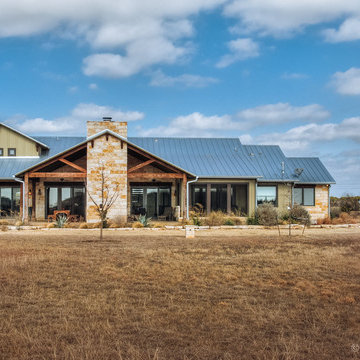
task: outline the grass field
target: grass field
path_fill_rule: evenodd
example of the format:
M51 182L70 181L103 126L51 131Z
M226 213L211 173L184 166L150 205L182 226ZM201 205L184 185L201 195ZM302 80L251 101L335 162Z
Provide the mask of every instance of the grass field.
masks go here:
M256 231L220 230L198 232L195 239L186 239L182 231L118 231L106 232L104 242L98 243L96 231L25 231L0 233L0 360L99 359L224 359L359 359L360 355L355 345L360 343L360 229L318 229L305 232L305 236L278 237L276 232L269 230Z

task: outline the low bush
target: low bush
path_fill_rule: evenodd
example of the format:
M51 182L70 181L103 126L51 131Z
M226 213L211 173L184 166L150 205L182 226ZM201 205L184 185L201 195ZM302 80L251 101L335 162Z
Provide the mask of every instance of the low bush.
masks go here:
M259 225L259 220L257 212L256 212L251 216L247 217L246 222L247 225Z
M1 231L5 232L6 231L8 230L8 226L3 224L2 226L1 224Z
M289 213L290 217L293 222L307 222L309 225L310 221L310 215L309 213L303 206L299 205L295 205L290 209Z
M56 227L55 223L49 223L47 226L48 229L56 228Z
M142 223L138 222L134 222L132 225L133 228L144 228L144 225Z
M265 203L258 206L256 211L258 220L258 223L261 225L268 226L272 226L277 225L278 221L278 216L277 211L273 205L268 203Z
M226 220L226 215L221 211L213 211L208 215L210 216L206 217L204 223L209 226L220 226L224 224Z
M336 225L339 224L356 224L357 222L357 220L353 217L347 213L346 212L342 212L339 217L332 220L332 223Z
M88 229L88 224L86 223L82 223L79 225L79 229Z

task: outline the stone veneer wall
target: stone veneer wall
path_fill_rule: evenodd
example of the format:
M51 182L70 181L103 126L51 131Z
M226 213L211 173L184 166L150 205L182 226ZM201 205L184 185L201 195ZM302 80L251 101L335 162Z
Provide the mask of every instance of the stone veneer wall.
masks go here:
M319 185L315 186L315 206L305 206L306 210L307 209L311 216L311 221L315 223L317 219L322 219L328 217L329 205L329 186L327 185Z
M280 214L285 213L291 205L292 199L292 187L285 184L280 183L277 185L278 199L278 210Z
M101 170L103 167L105 176L108 178L107 184L110 190L110 194L114 192L118 186L119 195L115 203L109 211L108 216L110 218L121 217L125 222L127 219L127 144L116 138L110 135L104 135L92 141L88 142L87 147L87 206L86 210L87 222L97 222L99 219L95 206L90 198L88 193L90 193L97 203L101 204ZM105 129L108 129L117 133L124 137L127 137L127 122L96 122L92 121L87 123L88 136L93 135Z

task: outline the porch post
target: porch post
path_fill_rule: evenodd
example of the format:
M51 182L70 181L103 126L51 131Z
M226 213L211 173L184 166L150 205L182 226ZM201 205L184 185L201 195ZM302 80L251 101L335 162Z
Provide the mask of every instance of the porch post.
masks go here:
M227 213L230 214L231 212L231 184L227 184Z
M188 195L187 192L187 185L186 187L187 181L187 177L185 173L183 175L183 201L182 203L183 207L182 212L184 220L186 216L186 199Z
M28 222L29 218L28 206L29 204L28 198L29 190L29 177L28 173L26 173L24 179L24 193L23 195L25 200L24 202L25 206L24 213L24 218L25 222Z
M206 199L206 211L208 215L210 214L211 210L211 184L207 184Z

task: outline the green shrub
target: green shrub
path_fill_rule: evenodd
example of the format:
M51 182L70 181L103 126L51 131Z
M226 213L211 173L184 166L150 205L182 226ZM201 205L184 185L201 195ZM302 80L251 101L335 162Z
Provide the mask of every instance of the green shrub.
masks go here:
M352 211L358 211L360 207L359 201L356 197L348 195L346 195L340 199L340 203L341 211L344 212L349 213Z
M247 217L246 223L248 224L246 225L259 225L259 220L257 212L256 212L251 216Z
M235 223L231 218L227 218L224 223L224 225L233 226L235 225Z
M278 216L277 211L273 205L269 203L266 203L259 205L256 210L258 221L260 225L269 226L277 225L278 221Z
M67 223L68 219L66 215L58 215L56 219L56 227L59 228L63 228L65 225Z

